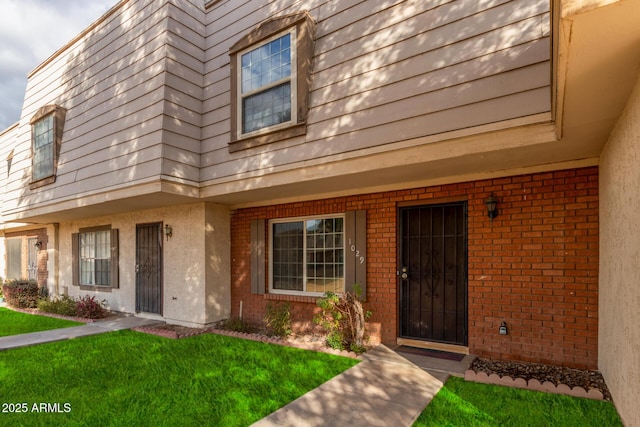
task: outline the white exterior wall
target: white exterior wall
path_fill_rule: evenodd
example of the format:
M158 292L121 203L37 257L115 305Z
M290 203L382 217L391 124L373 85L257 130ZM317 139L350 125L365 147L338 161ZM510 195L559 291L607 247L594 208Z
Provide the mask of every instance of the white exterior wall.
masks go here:
M0 130L0 196L4 193L8 185L9 157L13 157L16 138L17 123L4 130ZM6 279L7 266L6 243L4 233L7 226L2 220L2 216L0 214L0 279ZM4 197L0 197L0 213L4 212L5 204ZM13 168L13 160L11 160L11 168ZM3 284L0 281L0 286Z
M599 331L599 368L603 374L624 424L628 426L640 425L640 318L640 221L640 167L640 77L629 100L625 111L613 131L601 156L600 173L600 218Z
M4 235L0 235L0 279L4 281L5 277L7 264L6 266L6 244ZM0 282L0 287L2 286L2 282Z
M135 314L135 301L136 225L157 222L171 225L174 235L168 240L163 236L163 320L173 323L194 326L202 326L229 316L230 289L228 285L229 275L229 252L223 250L229 241L229 210L225 207L211 204L199 203L144 211L139 211L115 216L101 217L60 224L60 293L66 292L71 296L95 295L98 300L106 300L110 310ZM91 292L72 285L72 262L71 235L81 228L107 225L119 230L119 288L107 292L101 291Z

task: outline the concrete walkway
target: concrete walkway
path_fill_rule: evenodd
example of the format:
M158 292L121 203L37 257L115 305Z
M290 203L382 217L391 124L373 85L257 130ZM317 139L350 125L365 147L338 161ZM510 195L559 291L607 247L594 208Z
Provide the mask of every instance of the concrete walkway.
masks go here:
M351 427L388 426L411 426L427 405L440 389L450 373L456 374L463 373L474 358L469 356L460 362L411 355L415 362L422 364L422 368L384 345L380 345L364 354L362 362L311 391L263 419L252 425L259 427L289 426L293 427L330 426L342 425ZM430 369L433 374L423 370Z
M88 323L84 325L18 335L0 337L0 351L3 350L28 346L44 343L60 341L75 338L131 328L153 324L157 324L158 320L153 320L134 317L121 317L117 318Z

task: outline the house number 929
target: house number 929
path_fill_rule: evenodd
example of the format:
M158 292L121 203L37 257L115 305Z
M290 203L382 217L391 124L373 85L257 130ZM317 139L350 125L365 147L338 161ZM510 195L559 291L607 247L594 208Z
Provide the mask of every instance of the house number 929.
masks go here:
M349 239L349 245L351 252L353 252L355 255L356 260L361 264L363 264L365 261L365 257L361 255L359 249L353 244L352 243L351 239Z

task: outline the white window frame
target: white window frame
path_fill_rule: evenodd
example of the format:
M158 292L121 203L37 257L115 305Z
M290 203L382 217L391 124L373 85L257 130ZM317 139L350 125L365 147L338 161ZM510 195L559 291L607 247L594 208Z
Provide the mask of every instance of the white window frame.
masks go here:
M273 224L299 222L304 222L312 220L341 218L343 221L343 240L342 244L343 256L343 290L336 293L343 293L346 289L346 259L347 255L346 250L346 220L344 214L327 214L325 215L320 215L297 217L292 217L275 219L268 221L269 245L269 293L278 294L304 296L323 296L325 292L309 292L305 290L301 291L277 289L274 288L273 277L274 268L273 264L274 258L274 247ZM306 289L307 283L307 264L306 260L307 252L307 241L306 226L305 224L303 239L303 289Z
M32 181L40 181L55 175L55 161L56 125L55 114L52 112L40 118L32 124L32 146L33 160ZM50 121L49 138L46 143L39 148L36 147L36 143L41 135L36 133L37 125L45 121ZM37 168L36 158L43 155L44 152L49 160L50 158L50 168L43 172L41 169Z
M42 106L29 121L31 128L31 178L30 189L35 189L55 182L63 133L64 124L66 113L66 109L56 104ZM36 174L36 158L40 151L36 149L36 144L37 136L35 132L37 125L44 120L52 120L52 131L51 140L47 151L51 156L52 167L44 173Z
M81 286L102 287L111 287L113 283L113 280L111 276L111 263L113 262L111 254L111 228L103 227L105 228L94 229L86 231L79 231L79 238L78 255L79 263L79 272L78 270L79 283ZM82 267L84 259L91 259L93 263L93 281L96 282L96 260L100 260L109 259L109 284L97 283L83 283ZM98 258L95 256L91 258L82 258L83 250L82 239L83 235L93 234L94 255L96 251L96 233L105 233L109 241L108 250L107 249L108 258Z
M236 90L237 98L236 107L237 109L236 120L238 139L249 138L289 127L298 123L297 112L298 109L297 102L297 34L296 27L294 26L284 31L278 33L237 53L236 58L236 70L237 76ZM247 53L257 49L290 33L291 71L290 76L268 84L258 89L242 94L242 56ZM257 94L287 82L290 82L290 88L291 116L289 121L270 126L246 133L243 133L242 121L243 119L243 98Z

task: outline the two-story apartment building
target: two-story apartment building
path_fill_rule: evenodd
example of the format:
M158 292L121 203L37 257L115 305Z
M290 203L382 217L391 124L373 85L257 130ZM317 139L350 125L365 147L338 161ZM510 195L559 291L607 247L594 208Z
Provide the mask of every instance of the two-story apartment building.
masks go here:
M20 121L0 134L4 276L34 277L54 295L96 295L114 310L199 327L235 315L258 322L270 302L290 302L295 328L309 327L317 298L327 291L344 292L360 284L373 315L369 324L372 341L438 348L496 358L523 360L602 370L625 423L639 422L640 387L624 375L640 376L637 254L639 114L640 4L639 0L485 0L481 1L341 0L270 1L124 0L30 73Z

